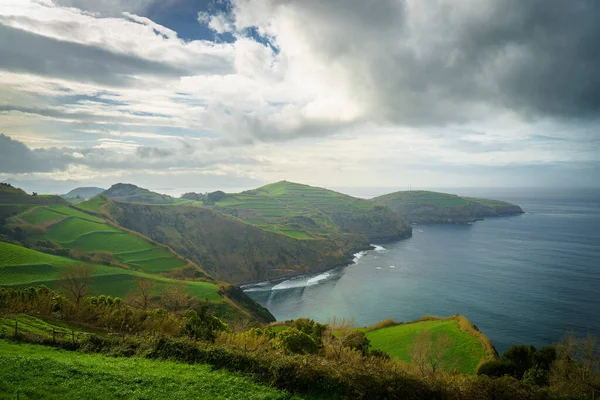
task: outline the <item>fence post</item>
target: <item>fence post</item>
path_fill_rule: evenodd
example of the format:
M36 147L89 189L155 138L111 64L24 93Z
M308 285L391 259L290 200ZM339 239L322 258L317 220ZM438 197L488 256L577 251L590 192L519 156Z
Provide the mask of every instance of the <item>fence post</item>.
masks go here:
M17 337L18 333L18 322L16 319L15 322L14 336Z
M74 331L72 331L72 340L73 346L75 343L75 338Z
M56 341L55 332L55 328L53 328L52 331L53 342L55 345Z

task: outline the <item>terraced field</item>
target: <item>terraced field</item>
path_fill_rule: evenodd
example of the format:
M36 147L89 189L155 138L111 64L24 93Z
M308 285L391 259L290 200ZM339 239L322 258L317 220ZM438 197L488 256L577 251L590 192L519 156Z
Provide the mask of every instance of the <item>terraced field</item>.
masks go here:
M23 286L45 284L51 288L58 289L62 271L69 266L81 264L81 262L65 257L56 256L13 245L8 243L0 242L0 281L3 286ZM91 280L94 294L104 294L113 296L124 297L133 291L135 277L141 277L157 281L156 294L176 285L184 285L187 292L191 295L200 299L221 300L216 291L216 287L213 283L203 282L179 281L158 276L151 275L137 271L103 265L94 265Z
M109 225L99 218L76 209L62 205L52 205L34 207L13 218L16 221L24 221L31 224L45 227L46 231L40 238L54 242L65 248L77 249L87 252L106 252L112 254L118 260L129 265L133 268L142 272L157 274L170 271L177 268L183 267L186 263L175 256L165 249L137 236ZM96 202L93 198L90 202Z
M369 201L353 197L325 189L285 181L281 181L252 190L235 194L227 194L225 198L215 203L215 210L233 215L261 228L298 239L318 239L341 233L367 233L358 232L366 226L380 223L386 218L393 220L392 224L403 225L402 221L395 221L396 216L384 215L386 210ZM408 232L409 228L400 227L401 232L404 228Z
M87 211L98 212L99 212L101 207L106 203L106 199L100 196L96 196L96 197L78 204L77 206Z
M443 320L424 321L382 328L366 332L366 334L371 343L372 348L384 351L390 355L406 362L411 362L411 347L420 333L427 329L431 334L434 341L438 335L443 333L449 337L451 345L448 350L447 357L452 367L464 374L474 374L480 361L488 358L488 354L479 339L461 329L457 321L450 319L441 319Z

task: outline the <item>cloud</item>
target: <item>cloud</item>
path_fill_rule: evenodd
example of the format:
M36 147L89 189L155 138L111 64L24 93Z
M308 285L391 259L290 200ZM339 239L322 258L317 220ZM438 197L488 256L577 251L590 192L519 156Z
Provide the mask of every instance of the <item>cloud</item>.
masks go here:
M37 150L31 150L21 142L12 139L4 134L0 134L0 173L7 173L49 172L57 170L64 170L73 158L71 154L52 149L48 150L43 149Z
M424 2L419 0L384 0L373 3L356 0L305 1L273 0L237 0L234 7L237 30L255 26L272 40L289 64L318 66L316 78L324 85L343 76L348 94L364 108L367 118L405 125L438 125L484 119L487 115L507 110L518 113L527 118L549 116L562 118L597 117L600 107L600 78L596 72L600 67L600 26L597 22L600 4L592 1L529 1L513 0L501 2L486 0Z

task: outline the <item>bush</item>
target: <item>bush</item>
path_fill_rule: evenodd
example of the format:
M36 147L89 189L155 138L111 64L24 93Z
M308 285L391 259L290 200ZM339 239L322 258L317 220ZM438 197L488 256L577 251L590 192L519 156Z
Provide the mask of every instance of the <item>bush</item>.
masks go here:
M192 338L209 341L214 343L218 332L227 330L228 329L227 325L218 318L213 315L208 313L204 310L199 314L193 310L187 310L183 315L184 325L182 333Z
M507 375L514 376L516 373L516 368L515 363L511 361L503 358L500 359L486 362L479 367L477 371L477 375L486 375L492 377L501 377Z
M515 345L510 348L503 353L502 358L513 362L515 366L515 370L513 376L518 379L522 378L524 373L533 366L533 355L536 351L535 347L531 345L530 346L520 345Z
M318 347L313 338L305 333L300 331L296 328L293 327L279 332L276 336L274 341L276 347L287 353L303 354L316 353L318 349Z
M313 320L306 318L302 318L295 320L292 326L302 332L310 336L320 348L321 347L323 334L327 328L325 325L318 323Z
M351 349L359 351L363 356L367 355L369 349L370 343L369 339L366 337L365 333L358 331L353 331L344 337L342 342L343 346Z

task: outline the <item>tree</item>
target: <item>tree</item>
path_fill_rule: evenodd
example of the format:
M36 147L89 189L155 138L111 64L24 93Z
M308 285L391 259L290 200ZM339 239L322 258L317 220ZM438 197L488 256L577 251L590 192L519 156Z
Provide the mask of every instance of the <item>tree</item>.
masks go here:
M142 309L146 310L151 302L152 296L157 285L156 281L149 279L140 277L136 277L134 281L136 287L136 291L131 302L135 306Z
M562 392L577 396L590 396L593 400L600 389L600 346L597 338L590 335L583 337L579 337L569 334L556 347L556 359L552 364L550 375L550 385Z
M93 266L89 264L78 264L67 268L61 272L61 277L60 286L67 291L69 295L77 305L78 309L82 299L89 293L90 287L90 278L93 271Z
M181 283L182 284L175 284L164 290L161 296L161 303L168 311L175 312L181 311L190 308L192 303L193 299L185 289L185 284Z
M440 370L449 370L454 364L448 355L448 351L452 345L452 341L448 335L442 332L438 333L435 338L428 329L423 329L415 338L414 342L410 349L411 361L418 369L422 376L434 379Z

